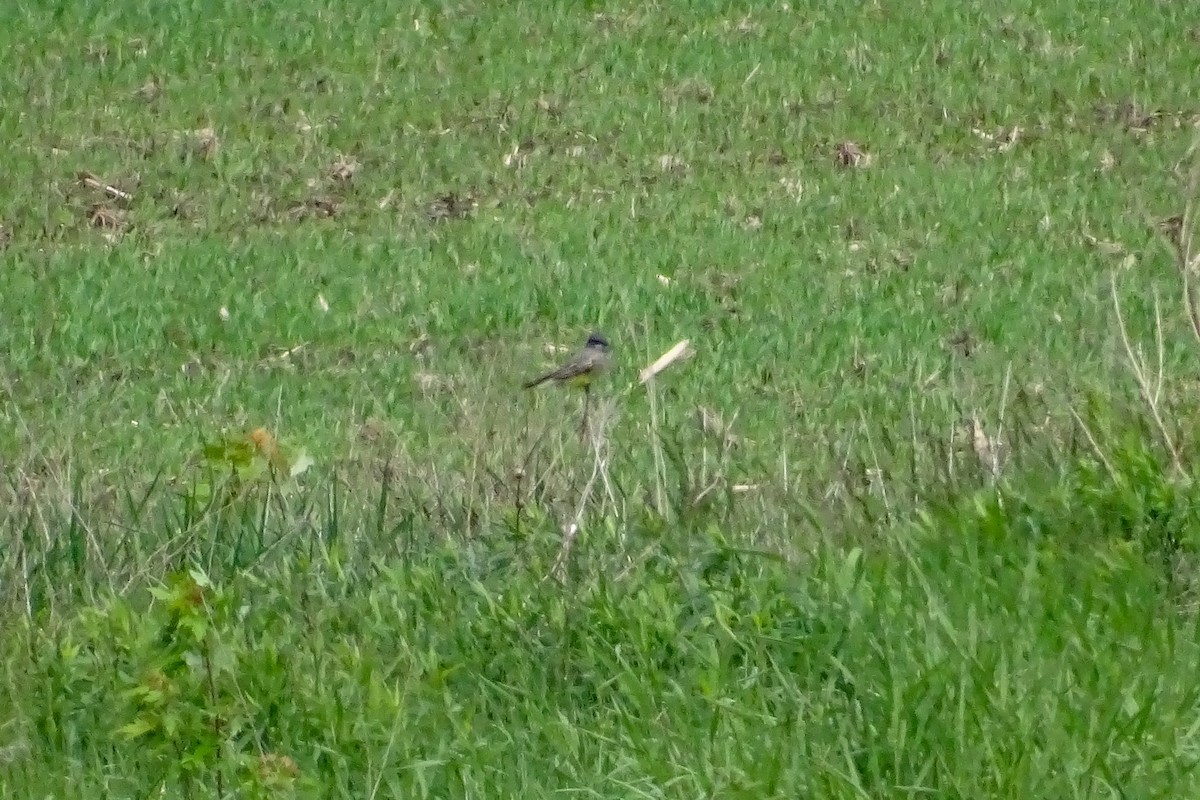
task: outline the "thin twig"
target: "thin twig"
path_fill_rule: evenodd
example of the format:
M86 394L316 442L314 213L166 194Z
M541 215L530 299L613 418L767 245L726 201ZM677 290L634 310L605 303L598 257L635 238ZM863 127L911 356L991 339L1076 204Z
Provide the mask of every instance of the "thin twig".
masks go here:
M1109 475L1113 480L1117 480L1118 474L1112 464L1103 451L1090 429L1074 408L1069 406L1069 411L1084 434L1096 455L1100 459Z
M1178 473L1182 471L1182 465L1179 453L1160 413L1158 400L1152 388L1152 384L1146 373L1145 363L1141 356L1135 353L1121 309L1116 284L1116 271L1110 273L1110 289L1120 335L1131 368L1143 399L1148 406L1160 436L1171 456L1173 469Z

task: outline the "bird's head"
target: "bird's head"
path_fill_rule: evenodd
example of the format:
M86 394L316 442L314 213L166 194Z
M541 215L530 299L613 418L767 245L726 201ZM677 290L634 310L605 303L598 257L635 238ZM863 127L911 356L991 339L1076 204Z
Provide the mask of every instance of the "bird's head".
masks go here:
M595 348L606 351L609 349L609 342L602 333L594 332L590 334L585 346L591 348Z

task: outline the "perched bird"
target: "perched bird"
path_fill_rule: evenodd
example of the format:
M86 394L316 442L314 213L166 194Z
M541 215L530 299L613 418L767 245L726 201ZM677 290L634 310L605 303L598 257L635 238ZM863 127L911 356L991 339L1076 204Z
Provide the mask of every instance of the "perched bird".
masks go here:
M585 395L585 402L582 426L586 426L588 412L590 401L590 390L592 381L610 368L612 359L609 344L604 335L594 331L587 340L584 346L562 365L526 383L524 388L529 389L551 380L569 386L583 388Z

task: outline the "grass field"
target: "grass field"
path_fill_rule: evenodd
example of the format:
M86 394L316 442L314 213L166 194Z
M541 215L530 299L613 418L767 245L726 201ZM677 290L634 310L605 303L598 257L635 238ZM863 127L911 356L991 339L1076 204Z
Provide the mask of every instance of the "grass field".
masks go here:
M1194 475L1198 348L1180 292L1188 251L1163 223L1196 201L1200 16L1183 3L1082 2L750 4L279 2L154 5L73 1L12 11L0 33L0 140L6 144L0 207L0 679L0 794L7 798L767 798L1182 798L1200 793L1198 501ZM597 330L612 341L616 366L595 388L584 435L579 394L520 388ZM692 353L644 385L638 371L683 338Z

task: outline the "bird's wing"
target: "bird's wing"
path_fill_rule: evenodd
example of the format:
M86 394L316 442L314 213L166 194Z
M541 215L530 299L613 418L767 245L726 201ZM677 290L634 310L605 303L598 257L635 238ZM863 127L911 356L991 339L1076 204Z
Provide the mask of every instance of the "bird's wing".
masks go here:
M524 388L533 388L549 380L564 381L589 372L594 368L593 358L587 353L578 353L572 359L560 366L526 383Z
M537 386L554 377L556 371L551 371L529 381L524 384L524 388L529 389Z
M595 365L595 360L592 353L586 351L577 354L569 361L550 373L550 377L560 381L567 380L592 371Z

